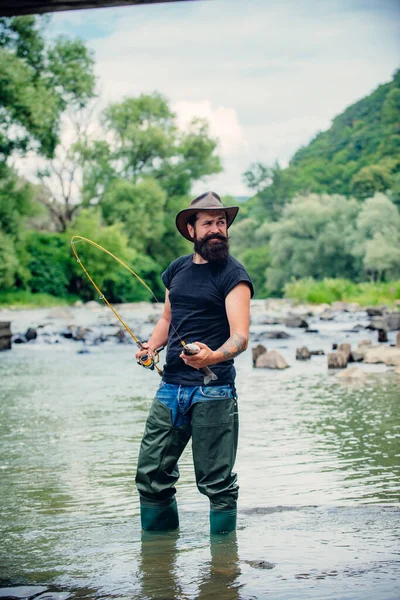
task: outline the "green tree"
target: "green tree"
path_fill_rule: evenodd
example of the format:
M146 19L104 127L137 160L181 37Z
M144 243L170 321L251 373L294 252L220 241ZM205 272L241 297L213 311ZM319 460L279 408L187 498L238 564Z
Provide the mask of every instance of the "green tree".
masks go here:
M101 290L111 302L129 302L143 300L151 300L152 296L138 280L106 253L83 241L77 240L77 251L85 267ZM121 224L115 224L107 226L102 223L101 215L99 209L83 209L64 235L67 241L74 235L80 235L96 242L118 257L142 277L144 273L157 272L157 266L151 258L139 253L128 245L128 239ZM86 300L98 298L95 290L70 252L72 262L70 267L71 275L69 287L69 291ZM153 282L147 279L146 283L151 287Z
M380 281L385 274L390 278L398 278L400 274L400 237L398 233L393 230L391 238L386 234L377 232L372 239L365 242L365 253L363 261L364 268L366 272L371 273L373 280Z
M123 102L111 105L104 111L102 119L104 138L80 145L80 150L83 167L83 202L85 206L99 205L105 220L109 223L121 221L133 247L149 252L161 269L181 251L190 247L175 230L175 214L186 206L192 183L221 170L220 160L216 153L217 142L209 136L208 127L204 121L194 120L185 132L178 129L175 115L171 110L167 100L159 93L125 99Z
M371 275L373 279L389 276L395 276L398 272L400 244L400 212L390 198L381 193L375 195L364 202L356 222L355 240L353 254L362 259L365 273Z
M68 105L81 106L91 94L94 86L93 59L91 54L80 40L73 41L61 38L53 42L46 42L43 30L47 21L45 17L24 16L9 18L0 18L0 157L4 160L14 152L24 153L31 149L51 158L58 141L60 116Z
M348 200L344 197L312 194L306 197L297 197L286 206L281 221L271 225L270 257L271 256L270 266L267 271L267 288L274 292L280 292L285 283L294 278L303 278L311 276L317 279L328 277L344 277L355 278L357 274L357 262L352 251L354 242L356 220L359 210L359 206L356 200Z
M189 192L193 182L207 176L221 171L220 160L215 153L217 142L209 137L208 128L205 122L194 120L186 132L179 131L175 121L175 115L170 109L167 100L161 94L155 93L151 95L142 95L136 98L129 98L120 103L111 105L104 111L102 121L106 139L89 142L81 147L82 160L84 165L84 200L86 204L97 204L114 179L123 179L136 183L150 177L156 180L169 196L181 196Z

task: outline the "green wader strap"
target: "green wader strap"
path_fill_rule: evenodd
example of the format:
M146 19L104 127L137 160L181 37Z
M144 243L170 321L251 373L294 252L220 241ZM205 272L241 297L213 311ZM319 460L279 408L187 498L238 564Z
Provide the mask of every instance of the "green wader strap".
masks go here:
M149 531L165 531L174 530L179 527L179 521L177 504L175 498L170 505L165 506L161 505L149 505L141 504L140 508L142 529Z
M236 529L237 512L236 508L231 510L210 510L210 533L213 534L228 533Z

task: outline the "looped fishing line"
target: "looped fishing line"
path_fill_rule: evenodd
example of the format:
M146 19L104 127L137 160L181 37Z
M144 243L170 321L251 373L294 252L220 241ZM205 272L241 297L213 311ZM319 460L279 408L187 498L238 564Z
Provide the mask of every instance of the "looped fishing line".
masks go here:
M119 258L97 243L89 239L82 236L75 235L71 239L71 246L78 263L81 267L99 295L99 299L104 301L137 344L139 348L143 348L143 344L134 334L122 318L117 312L102 292L88 272L79 256L75 247L79 242L86 242L109 255L122 266L138 279L138 280L151 294L155 301L159 304L159 301L151 289L141 278L138 274ZM162 373L153 359L148 355L147 359L142 361L143 366L148 367L154 366L161 375ZM170 324L181 341L182 346L185 346L185 342L178 333L170 321Z

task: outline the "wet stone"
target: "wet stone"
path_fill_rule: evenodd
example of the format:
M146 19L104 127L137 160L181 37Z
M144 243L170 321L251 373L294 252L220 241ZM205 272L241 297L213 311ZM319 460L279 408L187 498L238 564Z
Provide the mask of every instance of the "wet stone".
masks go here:
M245 562L254 568L260 569L267 570L273 569L276 565L273 563L263 560L249 560Z

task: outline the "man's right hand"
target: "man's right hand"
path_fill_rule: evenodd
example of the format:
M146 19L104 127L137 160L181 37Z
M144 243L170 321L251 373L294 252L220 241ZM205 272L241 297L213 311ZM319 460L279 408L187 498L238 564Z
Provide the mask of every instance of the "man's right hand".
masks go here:
M136 360L139 365L140 363L140 358L145 355L150 355L153 359L153 352L148 343L149 342L142 342L142 348L137 351L135 355Z

